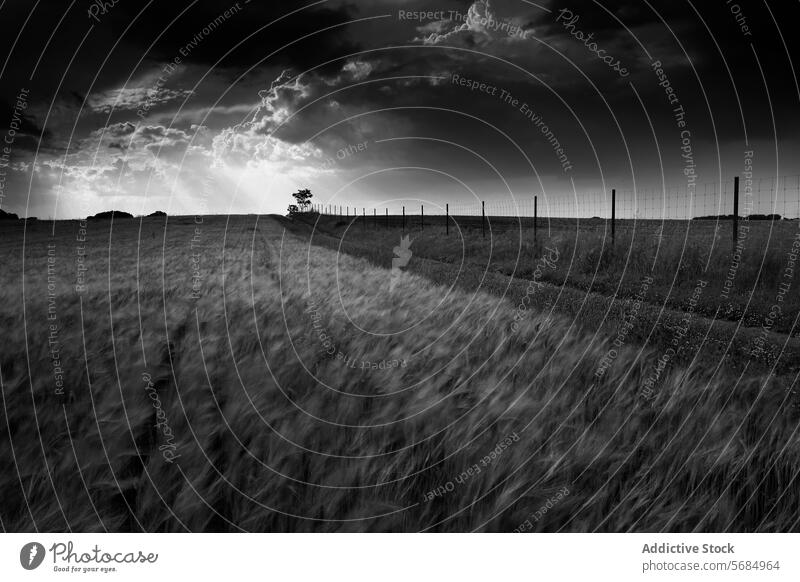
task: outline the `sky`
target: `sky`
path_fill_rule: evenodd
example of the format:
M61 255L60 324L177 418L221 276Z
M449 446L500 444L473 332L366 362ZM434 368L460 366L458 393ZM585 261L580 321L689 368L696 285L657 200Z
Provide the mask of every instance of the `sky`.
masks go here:
M415 1L411 0L303 1L164 0L100 2L85 0L5 0L0 6L0 166L0 209L38 218L78 218L111 209L143 214L159 210L173 214L284 213L296 190L309 187L316 203L396 210L399 204L456 205L509 204L540 196L605 200L610 189L643 191L702 189L748 171L763 180L800 174L800 91L793 65L798 60L797 3L752 1L550 0ZM586 214L602 213L589 204Z

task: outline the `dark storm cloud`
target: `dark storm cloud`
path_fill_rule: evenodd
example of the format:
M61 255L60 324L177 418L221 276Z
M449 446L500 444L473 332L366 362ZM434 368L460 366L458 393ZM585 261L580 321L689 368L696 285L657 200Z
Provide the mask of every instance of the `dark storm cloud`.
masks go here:
M613 2L596 2L592 0L554 0L546 5L553 14L540 18L535 24L544 28L550 32L557 32L562 26L555 22L555 17L563 10L567 10L580 17L581 26L597 32L599 36L606 34L615 34L626 26L630 28L651 24L659 21L653 9L654 8L672 24L676 24L686 18L689 7L685 2L654 1L649 4L644 0L621 0Z
M548 6L554 14L541 16L534 25L546 35L561 35L565 33L564 18L577 17L574 27L586 33L593 33L600 42L619 42L634 55L643 56L641 44L653 60L659 60L669 67L674 82L684 88L683 94L695 109L705 108L703 92L707 93L714 113L739 115L736 92L744 109L766 111L769 107L766 92L771 91L773 104L786 109L786 113L797 107L798 97L791 62L792 55L797 55L797 48L787 24L799 21L800 9L797 3L766 3L755 0L738 0L727 2L686 2L626 0L611 2L596 2L592 0L555 0ZM760 118L749 130L754 134L770 131ZM637 89L646 94L650 92L646 86L637 85ZM731 128L729 124L722 124L723 131ZM555 21L559 15L563 16L561 23ZM766 84L761 78L763 68Z
M501 132L515 140L541 172L564 178L551 145L519 109L524 102L552 129L581 173L574 178L597 184L600 170L629 180L634 166L643 178L655 178L659 167L657 143L668 167L678 159L672 108L650 64L661 61L691 125L699 159L714 160L718 142L739 151L747 139L768 144L772 134L770 105L779 121L778 136L784 144L798 141L798 97L784 40L792 57L798 52L788 26L797 21L797 8L784 4L707 2L555 0L540 7L518 0L463 1L384 0L322 3L266 26L311 1L274 2L196 1L119 2L94 20L87 16L88 0L64 16L64 3L44 0L21 29L34 3L6 2L0 10L0 40L9 52L19 30L23 29L3 75L0 96L9 104L21 86L30 89L26 136L44 128L48 148L70 146L67 174L88 182L97 174L85 165L100 165L100 175L134 179L145 171L168 172L187 156L194 169L229 161L232 175L264 161L304 169L356 143L370 141L368 150L328 170L369 170L395 164L428 164L479 177L481 164L470 163L450 145L401 141L379 147L378 140L412 136L450 140L489 157L505 152L499 163L509 175L530 178L528 162ZM587 33L629 69L631 75L621 78L556 18L563 9L578 17L573 27ZM436 9L459 17L413 21L399 17L398 12ZM498 87L492 96L452 83L453 73ZM17 152L35 148L35 141L22 139ZM500 98L502 90L520 101L515 107ZM181 64L165 74L164 65L181 56ZM344 26L351 19L383 17ZM481 24L477 18L492 18L496 25ZM103 196L113 187L100 185Z
M344 36L344 24L356 18L354 6L331 2L317 5L307 0L296 0L276 2L254 2L227 0L202 1L192 0L179 0L167 2L155 2L137 21L138 5L123 2L110 11L107 24L116 36L128 29L124 38L126 43L144 51L153 59L171 60L183 51L191 52L192 63L211 65L222 59L220 67L250 68L272 53L268 64L305 69L317 64L321 55L331 59L355 51L356 44ZM105 20L98 26L106 26Z
M7 101L0 96L0 135L6 136L13 130L14 147L24 149L30 149L36 146L40 139L49 139L49 132L42 129L27 111L28 106L26 93L22 93L13 101Z
M509 2L489 2L498 21L515 18L529 38L524 43L501 42L473 29L448 37L446 45L479 50L507 60L538 76L542 83L494 59L456 50L420 51L411 55L399 51L381 56L381 70L398 74L412 70L457 71L498 85L538 103L553 99L544 83L558 93L587 127L599 127L615 115L629 138L646 135L649 123L638 100L640 96L657 130L671 129L673 122L669 105L650 64L661 61L689 116L697 137L709 143L716 141L745 143L745 128L748 140L772 139L771 108L782 121L778 130L781 138L793 138L798 129L798 97L790 59L799 52L786 23L798 22L797 5L753 2L686 2L626 0L615 2L557 0L546 5L551 11L531 10L528 4ZM619 79L577 39L569 33L572 29L591 35L601 48L622 62L632 74L628 79ZM417 26L414 37L420 38L433 29L443 37L463 23L434 22ZM562 10L568 10L576 19L571 30L556 20ZM421 87L419 100L435 99L440 87ZM572 116L563 105L557 114L561 122ZM475 2L481 13L486 11L486 2ZM607 143L609 138L595 134L592 138ZM496 107L495 116L504 116L502 107ZM457 104L473 102L469 97ZM620 132L613 126L611 136Z
M320 55L331 58L356 50L356 45L346 35L341 25L354 17L355 9L338 1L307 7L311 3L306 1L258 2L219 0L196 0L135 2L120 2L90 17L88 11L93 2L79 0L69 11L69 5L55 0L45 0L35 3L13 0L0 6L0 49L8 59L1 78L0 98L8 103L22 87L29 91L33 111L28 120L31 124L47 122L48 130L58 138L71 131L82 115L111 112L111 108L135 110L145 100L154 106L189 96L187 89L149 85L121 90L121 86L181 56L186 65L202 71L223 58L216 75L231 79L261 62L254 75L264 76L263 68L288 67L302 70L318 63ZM230 50L247 37L251 37L229 55ZM297 14L270 23L298 9ZM7 123L4 106L0 124ZM265 63L260 61L277 50Z
M55 0L41 0L35 4L28 1L12 0L3 3L0 9L0 41L4 55L12 54L6 73L19 70L30 74L41 54L43 60L37 64L46 68L50 60L60 65L73 56L69 49L76 48L91 26L95 27L83 44L84 50L77 55L76 71L95 72L91 66L106 57L111 47L116 46L127 61L144 57L154 60L172 60L183 48L189 48L193 63L213 64L237 45L252 35L245 45L225 58L223 66L249 67L276 50L270 64L303 68L317 63L320 55L331 57L351 52L356 45L343 34L341 25L357 17L357 9L352 5L335 1L324 3L301 0L284 0L280 2L261 2L242 0L183 0L136 2L120 2L91 18L87 9L96 3L85 0L76 1L71 11L68 4ZM56 34L43 54L51 33ZM117 77L129 71L116 71ZM23 34L16 36L24 26Z

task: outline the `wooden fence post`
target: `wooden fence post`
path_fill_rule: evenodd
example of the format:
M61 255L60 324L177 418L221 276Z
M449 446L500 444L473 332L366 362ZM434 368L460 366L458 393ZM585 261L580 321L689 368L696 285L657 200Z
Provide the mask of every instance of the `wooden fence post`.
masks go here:
M482 234L484 239L485 237L485 225L486 221L485 210L485 201L482 201Z
M534 239L536 240L537 236L538 222L538 196L534 196Z
M449 204L450 203L446 204L446 234L449 235Z
M732 240L734 249L734 251L738 241L738 231L739 197L739 178L737 175L734 179L733 206Z
M612 205L611 220L612 240L612 244L616 243L615 242L615 229L616 207L616 190L612 188Z

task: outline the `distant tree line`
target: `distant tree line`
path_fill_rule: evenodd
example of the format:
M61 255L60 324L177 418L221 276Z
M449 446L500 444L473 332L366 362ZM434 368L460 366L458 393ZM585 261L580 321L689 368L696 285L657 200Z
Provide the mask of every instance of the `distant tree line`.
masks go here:
M752 214L745 217L749 220L781 221L784 218L778 214ZM734 217L732 213L727 215L712 215L696 217L692 220L732 220ZM791 220L793 219L786 218L786 220Z

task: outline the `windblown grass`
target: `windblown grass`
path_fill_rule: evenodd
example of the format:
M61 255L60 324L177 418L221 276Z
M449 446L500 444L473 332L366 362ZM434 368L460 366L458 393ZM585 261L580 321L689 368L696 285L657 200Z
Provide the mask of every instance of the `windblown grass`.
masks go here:
M521 528L533 531L797 531L800 506L797 400L789 382L769 376L736 378L712 366L668 367L649 399L641 391L661 353L624 346L602 379L594 374L611 345L578 331L568 319L528 311L514 324L515 306L503 297L444 288L413 274L378 268L368 261L315 246L282 231L271 218L206 219L201 229L200 298L192 301L192 220L144 221L90 232L88 293L74 293L74 224L60 224L56 243L56 312L65 388L63 397L55 394L52 359L48 351L47 231L30 232L23 252L20 237L3 236L3 254L25 259L23 299L21 260L10 263L0 293L4 334L0 359L2 394L0 457L3 496L0 515L5 531L418 531L510 531ZM155 391L172 439L166 437L148 388ZM566 488L570 492L543 515L535 512ZM158 449L172 443L175 457L172 462Z
M710 286L700 299L695 311L706 316L740 323L747 327L761 327L775 302L779 284L788 280L783 278L784 269L789 265L789 253L800 232L800 221L742 221L741 255L732 247L730 222L702 221L620 221L613 245L609 225L600 219L582 221L555 219L551 223L542 218L536 239L529 225L521 229L509 219L497 219L484 240L471 217L462 230L455 218L448 237L442 225L443 217L429 217L429 224L421 231L417 216L408 232L416 242L413 246L415 256L449 263L470 265L520 278L530 278L536 261L548 246L558 248L563 259L554 270L546 271L542 280L551 284L622 297L637 295L642 276L656 276L647 300L675 309L685 309L698 279L709 280ZM359 246L368 249L375 260L385 262L397 241L399 228L387 229L368 221L369 228L334 217L312 215L299 218L316 229L316 237L331 235L341 239L345 249ZM800 335L793 319L800 310L800 276L790 279L791 289L783 303L784 316L774 324L772 331ZM730 291L723 295L723 286L730 277Z

